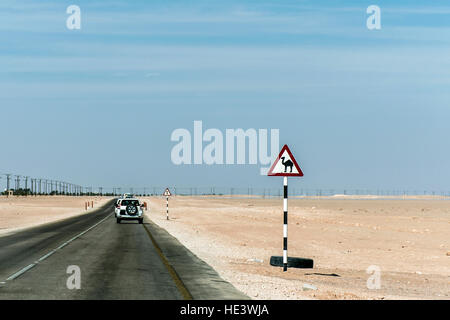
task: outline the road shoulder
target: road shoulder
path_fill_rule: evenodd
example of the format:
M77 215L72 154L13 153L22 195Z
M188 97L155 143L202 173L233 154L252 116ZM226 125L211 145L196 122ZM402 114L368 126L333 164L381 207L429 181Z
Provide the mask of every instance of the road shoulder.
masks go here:
M190 251L164 229L158 226L150 220L146 218L145 224L155 239L159 247L170 264L174 269L191 295L196 300L239 300L250 299L246 295L239 291L230 283L222 279L218 273L210 266Z

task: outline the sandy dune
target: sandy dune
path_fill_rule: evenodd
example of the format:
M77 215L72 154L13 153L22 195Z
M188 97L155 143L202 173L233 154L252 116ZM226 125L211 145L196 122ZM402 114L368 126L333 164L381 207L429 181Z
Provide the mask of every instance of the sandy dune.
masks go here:
M315 269L291 269L283 274L282 269L269 266L270 255L282 255L282 199L242 199L198 198L178 196L170 199L170 221L165 220L165 198L146 198L150 208L147 215L159 225L165 228L196 254L215 268L222 276L251 297L260 299L450 299L450 202L441 200L371 200L307 199L289 201L289 256L314 258ZM369 275L366 271L371 264L381 268L381 289L373 290L366 288ZM304 290L304 284L314 285L318 290Z
M94 209L106 203L110 198L102 197L75 197L61 196L13 197L8 198L4 196L0 196L0 235L2 235L22 229L42 224L51 222L81 214L85 214L89 212L84 210L84 203L87 201L94 201Z

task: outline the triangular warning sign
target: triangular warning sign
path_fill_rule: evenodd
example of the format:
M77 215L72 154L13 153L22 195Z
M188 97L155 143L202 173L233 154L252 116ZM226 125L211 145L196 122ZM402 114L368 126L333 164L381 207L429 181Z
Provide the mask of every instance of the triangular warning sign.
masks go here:
M303 173L296 161L287 145L284 145L279 155L273 164L268 172L267 176L303 176Z
M169 189L167 188L166 188L163 194L165 196L171 196L171 193Z

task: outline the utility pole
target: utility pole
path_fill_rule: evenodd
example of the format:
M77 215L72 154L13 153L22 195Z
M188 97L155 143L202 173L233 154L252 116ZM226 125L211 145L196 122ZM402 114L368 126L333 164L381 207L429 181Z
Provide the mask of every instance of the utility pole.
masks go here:
M10 180L11 174L6 174L7 180L7 193L10 189Z
M28 196L28 180L29 176L26 176L25 179L25 196Z

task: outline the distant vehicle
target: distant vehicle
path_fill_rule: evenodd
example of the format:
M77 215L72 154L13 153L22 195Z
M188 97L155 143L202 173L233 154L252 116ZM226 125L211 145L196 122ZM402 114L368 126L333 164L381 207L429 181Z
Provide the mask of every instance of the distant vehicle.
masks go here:
M134 195L133 195L129 193L125 193L122 197L124 199L130 199L135 198Z
M123 220L138 220L139 224L143 224L143 210L142 208L143 204L136 198L126 198L122 199L118 199L115 206L115 216L118 224Z

